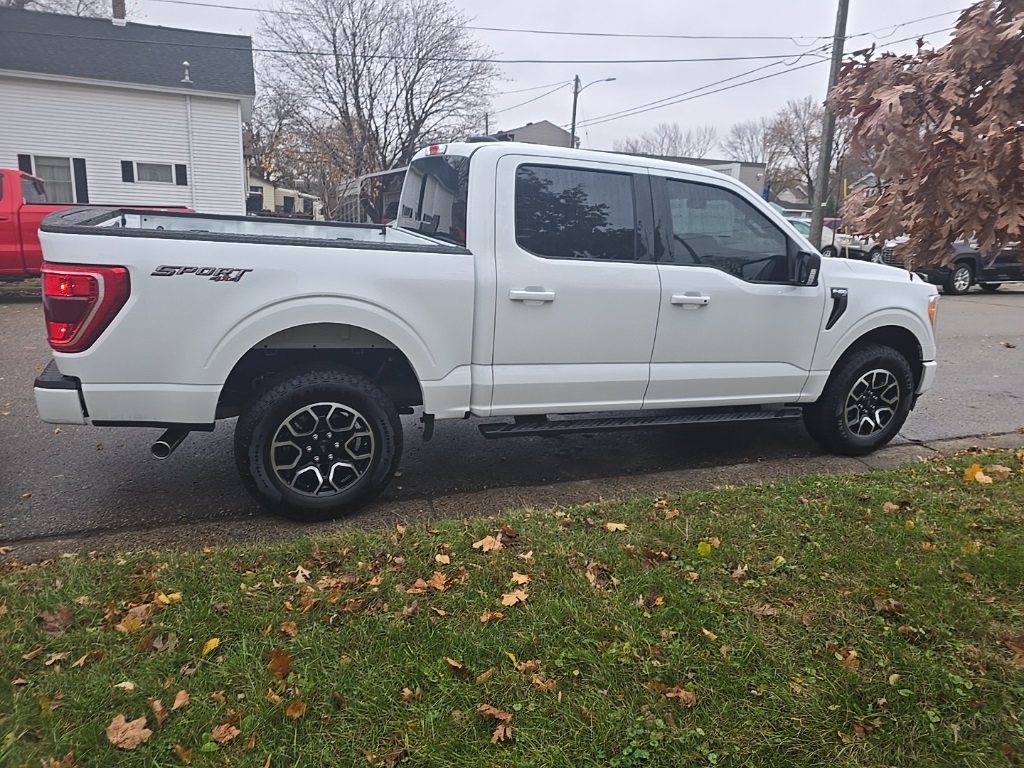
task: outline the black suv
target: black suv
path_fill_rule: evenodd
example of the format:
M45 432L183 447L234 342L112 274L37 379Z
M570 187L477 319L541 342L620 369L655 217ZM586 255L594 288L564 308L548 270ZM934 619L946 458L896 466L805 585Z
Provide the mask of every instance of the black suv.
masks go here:
M982 256L977 248L965 242L955 242L953 246L953 255L948 266L934 266L918 271L930 282L939 286L945 294L961 295L967 292L972 285L977 284L984 291L996 291L1003 282L1024 282L1024 245L1015 243L993 254ZM903 258L888 245L883 251L883 259L886 264L901 267L905 266Z

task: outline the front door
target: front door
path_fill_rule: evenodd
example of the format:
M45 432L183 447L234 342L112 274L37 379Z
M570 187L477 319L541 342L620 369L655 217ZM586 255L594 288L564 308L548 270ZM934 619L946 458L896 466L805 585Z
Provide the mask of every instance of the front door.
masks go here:
M657 320L660 289L659 274L637 224L639 212L651 209L647 174L635 175L637 169L614 164L582 161L563 164L525 156L506 156L499 161L496 185L496 284L493 365L492 416L641 409L647 384Z
M727 404L737 405L796 402L807 378L821 326L825 300L823 287L790 285L789 266L794 247L783 229L740 192L701 179L652 177L661 224L668 232L671 258L659 264L662 285L660 318L652 361L650 384L644 408L687 407Z

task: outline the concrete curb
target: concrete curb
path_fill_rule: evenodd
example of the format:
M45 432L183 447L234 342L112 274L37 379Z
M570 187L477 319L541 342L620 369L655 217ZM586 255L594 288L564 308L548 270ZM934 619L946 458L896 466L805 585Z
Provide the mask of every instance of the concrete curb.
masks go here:
M1024 433L1014 432L889 446L869 456L857 458L824 455L761 461L708 468L688 469L524 487L509 487L376 504L345 520L314 524L300 524L267 516L253 516L199 523L192 523L129 531L103 532L71 537L52 537L11 542L11 550L0 559L0 564L16 561L27 563L60 556L65 553L110 552L150 549L192 550L207 545L277 542L309 536L326 536L350 529L381 530L399 523L494 515L515 508L549 508L644 494L677 493L726 485L741 485L818 474L854 475L874 470L886 470L965 450L1018 450L1024 448Z

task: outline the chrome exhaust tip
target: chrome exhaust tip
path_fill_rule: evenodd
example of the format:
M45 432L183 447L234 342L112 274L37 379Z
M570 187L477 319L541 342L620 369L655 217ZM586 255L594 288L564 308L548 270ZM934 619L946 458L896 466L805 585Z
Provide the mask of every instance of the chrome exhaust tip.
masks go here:
M181 428L170 428L164 432L159 439L152 444L151 449L152 454L156 459L161 460L168 458L191 432L189 430Z

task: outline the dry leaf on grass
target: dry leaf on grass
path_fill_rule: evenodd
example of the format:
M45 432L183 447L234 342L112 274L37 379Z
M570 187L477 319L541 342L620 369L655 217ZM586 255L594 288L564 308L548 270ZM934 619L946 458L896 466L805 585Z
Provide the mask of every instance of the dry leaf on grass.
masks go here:
M486 718L493 718L497 723L491 739L492 744L508 740L512 738L512 731L511 724L512 714L505 712L487 704L480 704L477 711L480 715Z
M192 749L187 749L180 744L177 743L173 745L173 753L180 763L185 764L190 764L192 761Z
M449 667L458 679L464 679L469 673L468 668L462 663L450 657L446 657L446 661Z
M206 656L218 647L220 643L220 638L214 637L207 640L202 649L202 655Z
M995 479L1000 480L1006 480L1013 474L1013 470L1003 465L990 465L985 468L988 474Z
M897 511L901 508L896 504L890 501L885 501L882 506L882 512L889 513Z
M111 744L120 749L127 750L133 750L151 737L152 731L146 727L146 720L144 716L132 721L126 721L124 715L118 714L106 729L106 735Z
M301 718L306 713L306 703L297 697L287 705L285 712L288 717L294 720Z
M184 690L180 690L175 696L171 709L173 712L186 706L190 703L190 696L188 692Z
M74 619L74 615L70 608L63 607L53 613L45 611L38 614L37 619L42 625L43 632L51 637L62 634L71 624Z
M707 638L713 642L717 641L718 637L716 634L702 627L701 630L703 635Z
M663 692L666 698L675 699L682 705L687 708L693 708L698 702L698 697L696 693L678 685L667 689Z
M294 639L298 633L298 628L296 622L292 621L283 621L280 626L279 631L281 634Z
M513 571L510 581L514 583L519 586L524 586L530 583L531 579L531 576Z
M154 715L158 727L163 725L169 717L169 714L160 698L155 698L150 701L150 705Z
M498 669L498 667L491 667L476 677L475 682L477 685L481 685L488 681L490 678Z
M966 482L976 482L982 484L992 484L993 481L991 477L985 474L979 464L974 464L964 470L963 480Z
M286 651L278 650L272 650L267 653L270 659L266 667L274 677L280 680L284 680L288 675L290 670L291 658L290 654Z
M623 531L627 529L627 525L623 523L613 522L605 522L605 527L608 531L615 532L619 532Z
M497 538L491 535L489 535L478 541L473 543L472 547L475 549L480 549L483 553L500 550L503 548L502 542Z
M401 696L401 700L406 703L420 700L422 696L422 690L419 686L414 690L407 687L402 689Z
M1004 645L1015 654L1011 657L1010 662L1019 669L1024 669L1024 635L1015 639L1005 640Z
M450 564L450 556L446 554L437 554L434 559L436 563L444 565Z
M75 760L74 753L69 751L60 761L50 758L46 768L77 768L78 765Z
M57 663L65 660L71 656L71 652L62 652L58 653L54 653L49 655L44 663L45 666L51 666Z
M40 645L33 650L22 655L22 660L27 661L32 661L41 654L43 650L43 646Z
M527 601L529 595L527 591L522 589L516 589L511 592L503 594L501 598L501 604L506 607L510 607Z
M484 611L480 618L480 623L487 623L491 621L495 621L500 620L504 618L504 614L502 612L494 611Z
M241 733L240 729L231 723L226 721L214 727L212 731L212 737L215 742L222 745L228 743L237 737Z

